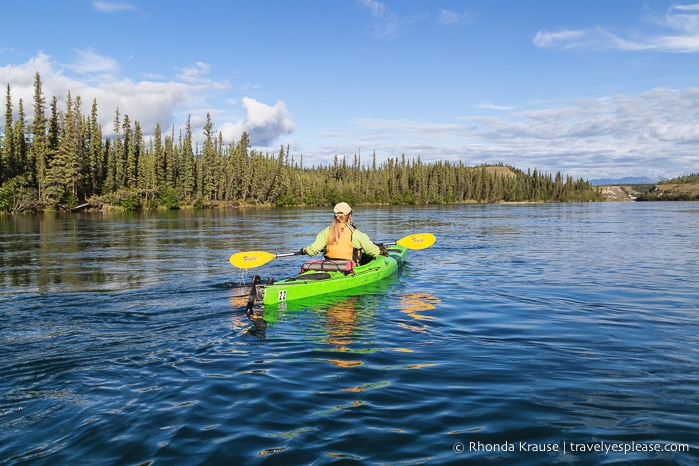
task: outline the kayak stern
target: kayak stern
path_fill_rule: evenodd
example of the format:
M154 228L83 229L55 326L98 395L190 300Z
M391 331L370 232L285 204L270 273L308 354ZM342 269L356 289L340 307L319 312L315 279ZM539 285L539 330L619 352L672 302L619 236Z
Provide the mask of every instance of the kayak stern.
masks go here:
M279 304L288 301L296 300L358 288L380 280L397 272L404 262L407 251L405 247L396 245L388 248L388 256L378 256L367 263L356 267L349 273L334 271L319 272L310 270L272 284L257 286L256 294L259 298L262 293L262 300L265 305Z

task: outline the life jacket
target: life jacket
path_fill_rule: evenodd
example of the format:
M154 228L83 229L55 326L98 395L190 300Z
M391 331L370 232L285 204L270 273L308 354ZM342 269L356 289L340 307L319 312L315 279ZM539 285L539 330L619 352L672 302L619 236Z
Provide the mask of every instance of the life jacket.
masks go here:
M354 229L350 224L346 224L341 230L340 236L335 244L326 244L326 248L325 255L326 259L356 260L359 252L352 246L352 236Z

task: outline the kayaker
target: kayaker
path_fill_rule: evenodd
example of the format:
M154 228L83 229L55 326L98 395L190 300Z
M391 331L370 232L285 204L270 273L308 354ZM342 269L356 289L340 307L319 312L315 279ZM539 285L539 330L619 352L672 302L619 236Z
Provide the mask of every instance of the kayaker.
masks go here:
M325 250L325 258L331 260L352 260L359 264L362 252L374 258L380 254L388 256L385 246L379 247L370 240L369 236L352 225L352 208L345 202L340 202L333 208L334 218L330 225L318 233L314 242L299 251L303 254L314 256Z

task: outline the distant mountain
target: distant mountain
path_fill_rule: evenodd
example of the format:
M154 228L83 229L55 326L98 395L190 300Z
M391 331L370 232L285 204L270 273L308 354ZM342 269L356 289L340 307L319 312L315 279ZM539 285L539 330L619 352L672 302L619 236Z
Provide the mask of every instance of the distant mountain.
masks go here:
M655 184L660 180L647 177L623 177L625 178L614 179L608 178L592 180L589 180L593 186L610 185L618 185L641 184Z

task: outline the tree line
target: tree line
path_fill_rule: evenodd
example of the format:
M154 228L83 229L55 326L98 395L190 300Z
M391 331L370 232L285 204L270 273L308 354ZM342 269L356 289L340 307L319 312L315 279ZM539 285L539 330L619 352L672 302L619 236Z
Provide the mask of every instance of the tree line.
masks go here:
M699 173L693 173L689 175L682 175L673 179L660 181L655 185L649 187L640 193L636 200L641 201L695 201L699 200Z
M198 208L222 205L321 206L343 200L356 204L424 204L466 202L530 201L543 202L598 201L600 193L585 180L542 173L537 170L524 172L513 167L469 167L460 162L423 163L420 158L407 160L404 155L377 163L375 152L367 165L357 154L349 161L336 155L328 165L304 167L302 155L298 161L282 145L276 154L263 153L250 148L249 136L244 131L238 141L225 142L208 114L203 129L203 143L195 143L189 119L183 130L164 131L157 123L152 135L146 138L139 122L115 110L112 137L104 137L99 123L97 102L93 100L89 114L83 114L81 97L67 93L64 108L59 109L57 97L53 97L48 107L42 88L40 74L35 73L32 122L27 122L21 99L14 119L10 84L7 85L4 133L0 137L0 211L15 212L51 209L73 210L88 206L114 205L127 209L177 208L187 206Z

